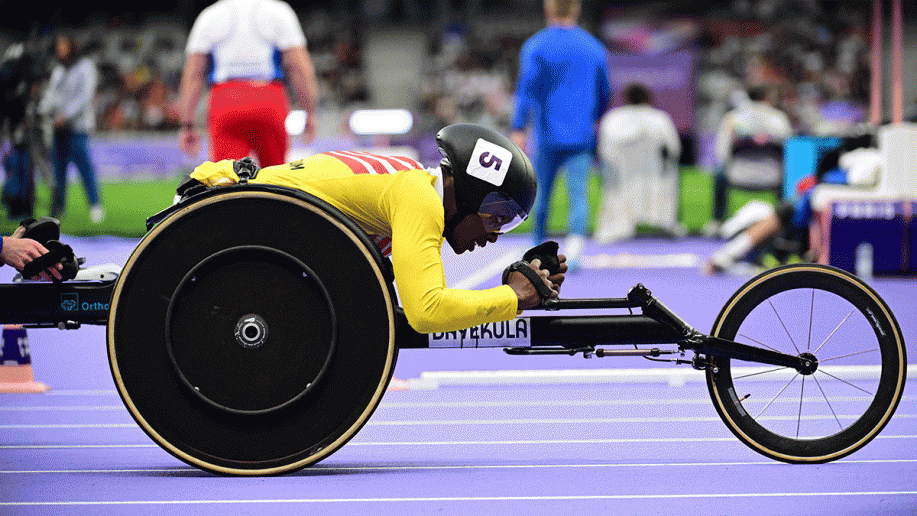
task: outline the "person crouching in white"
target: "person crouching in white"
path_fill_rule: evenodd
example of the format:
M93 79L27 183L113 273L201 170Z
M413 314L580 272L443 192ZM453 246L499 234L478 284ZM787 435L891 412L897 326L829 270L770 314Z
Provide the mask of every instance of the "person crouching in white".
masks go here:
M665 111L652 107L653 97L651 91L642 83L629 84L624 93L626 104L608 111L600 122L598 136L598 154L603 166L603 201L596 223L593 238L596 242L605 244L634 237L638 222L654 226L670 236L684 236L685 230L678 220L679 178L677 166L681 151L680 139L671 117Z

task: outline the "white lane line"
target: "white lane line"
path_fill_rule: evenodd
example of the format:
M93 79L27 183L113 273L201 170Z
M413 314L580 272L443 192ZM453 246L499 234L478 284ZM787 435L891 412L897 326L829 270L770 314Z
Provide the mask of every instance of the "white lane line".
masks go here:
M699 416L697 417L628 417L606 418L530 418L508 419L461 419L439 420L380 420L367 422L366 426L386 427L397 426L475 426L517 425L570 425L599 424L648 424L671 423L722 423L722 419L717 416ZM92 423L88 424L70 423L58 423L54 424L0 424L0 430L19 429L106 429L139 428L136 423ZM802 416L801 421L836 420L857 420L859 415L840 415L828 414L815 416ZM758 421L799 421L798 415L785 415L783 416L765 416L757 418ZM896 414L892 419L917 419L917 414Z
M517 440L464 440L442 441L384 441L374 442L366 441L348 442L345 447L376 446L460 446L493 445L503 446L536 445L567 445L590 444L649 444L672 443L723 442L741 444L735 437L690 437L668 438L621 438L613 439ZM156 444L95 444L73 445L24 444L20 445L0 445L0 449L61 449L158 448ZM879 435L875 439L879 440L892 439L917 439L917 435Z
M79 506L102 505L205 505L228 504L267 504L342 503L458 502L467 501L475 502L486 501L565 501L588 500L647 500L719 498L773 498L818 497L887 496L898 496L917 495L917 491L864 491L862 492L791 492L769 493L703 493L661 494L581 495L505 496L426 497L346 498L263 499L184 500L124 500L102 501L54 501L32 502L0 502L0 506Z
M117 396L118 394L116 390L59 390L53 389L43 395L60 396Z
M722 419L717 416L700 416L696 417L629 417L607 418L562 418L478 419L430 420L385 420L369 421L366 426L386 427L397 426L483 426L510 425L570 425L599 424L649 424L672 423L722 423ZM54 424L0 424L0 430L23 429L108 429L139 428L136 423L91 423L87 424L71 423L58 423ZM805 416L801 418L796 415L770 416L758 417L757 421L791 421L850 420L859 419L859 415L829 415ZM916 419L917 414L896 414L892 419Z
M452 408L548 407L643 406L711 405L711 400L707 398L626 399L579 400L571 398L558 400L511 401L488 401L398 402L381 402L378 408L393 409ZM127 411L123 405L90 406L0 406L0 412L81 411ZM862 396L837 396L828 398L831 402L848 402L869 401L873 398ZM800 399L775 399L775 403L798 405ZM824 397L804 397L803 402L822 402ZM903 396L901 400L904 403L917 400L916 396ZM744 404L755 403L747 399Z
M518 248L508 252L479 269L474 273L455 283L451 288L467 290L468 289L473 289L485 281L495 276L500 273L511 264L521 258L522 253Z
M413 471L436 470L487 470L510 469L566 469L615 468L680 467L762 466L781 466L786 464L776 461L755 461L751 462L701 462L679 463L601 463L579 464L509 464L487 465L454 465L444 466L440 465L418 466L345 466L319 465L308 468L304 471ZM200 469L189 467L182 468L88 469L60 470L0 470L0 474L59 474L118 473L200 473ZM878 464L917 463L917 459L873 459L869 460L836 460L833 464Z
M690 382L697 383L707 382L705 372L692 369L658 367L651 368L603 369L524 370L468 371L430 371L421 373L420 378L408 379L408 390L434 390L444 386L497 386L516 387L525 385L644 384L664 383L674 387L681 387ZM796 372L788 368L767 374L754 374L770 369L765 367L750 366L732 368L733 377L748 376L743 381L766 382L785 382L793 379ZM878 379L882 369L878 366L825 366L824 370L846 381ZM906 373L908 378L917 378L917 365L909 365ZM837 381L829 377L821 381Z
M43 411L127 411L124 405L115 405L113 406L4 406L0 407L0 411L5 412L20 412Z

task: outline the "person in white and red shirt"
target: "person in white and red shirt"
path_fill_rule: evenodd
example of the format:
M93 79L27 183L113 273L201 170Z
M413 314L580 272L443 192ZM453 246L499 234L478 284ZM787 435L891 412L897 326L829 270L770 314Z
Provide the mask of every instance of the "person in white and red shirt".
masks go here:
M253 153L262 167L285 163L289 144L285 121L290 109L285 87L291 87L301 108L306 112L306 127L302 137L305 143L310 143L315 134L316 77L299 20L291 7L281 0L220 0L200 12L191 30L186 47L186 60L180 86L179 113L182 123L179 135L179 146L188 155L196 155L200 149L200 139L194 122L198 103L208 82L210 89L207 123L210 135L211 160L239 159Z

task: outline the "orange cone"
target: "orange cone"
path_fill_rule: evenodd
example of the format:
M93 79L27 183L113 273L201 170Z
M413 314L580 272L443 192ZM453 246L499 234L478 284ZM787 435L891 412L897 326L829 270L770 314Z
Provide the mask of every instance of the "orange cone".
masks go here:
M2 363L0 363L0 393L43 393L50 390L49 386L34 380L26 330L20 325L4 325L2 335Z
M406 390L410 387L406 380L401 380L393 377L390 381L387 390L389 392Z

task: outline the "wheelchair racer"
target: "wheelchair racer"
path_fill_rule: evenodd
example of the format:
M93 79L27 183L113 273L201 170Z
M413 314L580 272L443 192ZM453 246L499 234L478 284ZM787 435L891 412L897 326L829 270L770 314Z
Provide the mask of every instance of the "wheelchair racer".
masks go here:
M491 243L526 219L534 203L537 187L533 166L524 152L506 137L492 130L472 124L455 124L443 128L435 137L443 159L438 167L426 168L413 160L356 152L328 152L290 163L256 170L249 183L279 185L299 189L324 200L342 212L368 233L384 254L390 256L402 307L411 326L420 333L452 331L482 324L512 319L523 310L538 307L545 297L557 298L567 268L565 256L558 255L559 265L552 275L537 258L524 265L536 273L513 270L504 276L504 285L484 290L449 289L446 284L440 249L445 238L457 255ZM239 181L238 162L226 160L215 163L207 162L197 167L190 177L209 187L234 184Z

